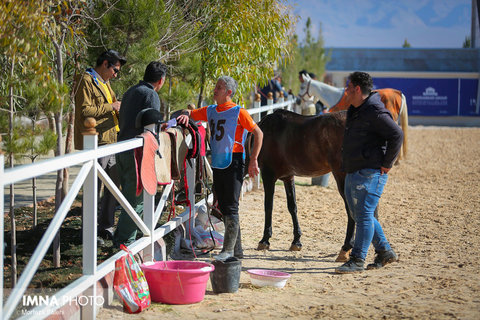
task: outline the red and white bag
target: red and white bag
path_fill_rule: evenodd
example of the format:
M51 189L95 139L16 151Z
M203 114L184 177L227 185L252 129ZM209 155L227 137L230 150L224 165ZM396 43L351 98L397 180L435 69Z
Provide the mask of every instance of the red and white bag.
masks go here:
M119 247L128 254L115 261L114 286L115 291L122 302L124 307L124 311L131 313L138 313L150 306L151 300L149 289L145 276L139 265L136 261L131 251L123 245Z

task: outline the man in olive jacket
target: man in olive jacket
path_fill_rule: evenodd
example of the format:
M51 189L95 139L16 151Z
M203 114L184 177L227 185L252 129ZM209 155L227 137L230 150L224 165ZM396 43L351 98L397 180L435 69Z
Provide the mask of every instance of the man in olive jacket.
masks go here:
M117 51L109 50L104 52L98 57L95 68L89 68L81 75L76 80L76 84L74 89L75 97L75 113L74 136L75 149L83 150L83 137L82 133L85 129L84 120L89 117L96 119L96 126L95 128L98 133L98 146L117 142L118 122L118 113L120 109L121 102L117 100L115 94L109 85L109 80L117 76L122 66L126 63L126 59L121 56ZM113 234L114 218L114 214L117 203L110 191L105 187L99 210L98 219L98 243L103 246L105 238L111 238ZM115 155L98 158L99 163L116 185L119 186L119 180L116 168ZM102 185L101 180L99 180L98 189L100 192Z

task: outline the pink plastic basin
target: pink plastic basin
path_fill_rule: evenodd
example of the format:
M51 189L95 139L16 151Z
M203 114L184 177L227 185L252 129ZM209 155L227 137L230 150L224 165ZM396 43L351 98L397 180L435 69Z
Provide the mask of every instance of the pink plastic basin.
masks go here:
M259 269L250 269L246 271L250 274L251 283L256 286L268 286L280 288L284 287L287 281L291 276L290 274L283 272L273 270Z
M152 301L168 304L190 304L203 301L210 272L214 270L214 266L208 263L196 261L159 261L157 262L144 264L141 266L144 272L150 291Z

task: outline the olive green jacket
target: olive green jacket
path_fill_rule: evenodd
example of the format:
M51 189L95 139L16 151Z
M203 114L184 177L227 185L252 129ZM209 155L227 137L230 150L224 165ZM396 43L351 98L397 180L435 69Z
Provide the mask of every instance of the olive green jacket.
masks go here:
M86 72L76 79L74 90L75 96L75 112L74 137L75 149L83 150L83 137L82 133L85 129L84 120L88 117L93 117L96 121L96 126L95 128L98 133L98 145L103 145L117 142L117 135L113 113L114 110L111 104L108 103L106 94L99 83L98 85L90 73ZM108 82L106 82L114 103L116 101L116 97Z

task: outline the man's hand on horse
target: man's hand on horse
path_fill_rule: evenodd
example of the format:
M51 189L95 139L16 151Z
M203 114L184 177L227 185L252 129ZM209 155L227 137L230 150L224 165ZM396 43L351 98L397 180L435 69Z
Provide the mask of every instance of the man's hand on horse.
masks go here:
M391 168L389 168L381 167L381 174L388 174L388 172L389 172Z

